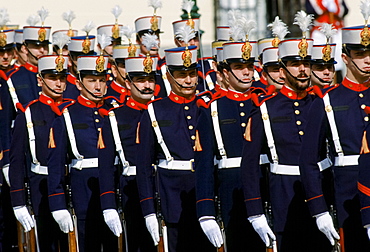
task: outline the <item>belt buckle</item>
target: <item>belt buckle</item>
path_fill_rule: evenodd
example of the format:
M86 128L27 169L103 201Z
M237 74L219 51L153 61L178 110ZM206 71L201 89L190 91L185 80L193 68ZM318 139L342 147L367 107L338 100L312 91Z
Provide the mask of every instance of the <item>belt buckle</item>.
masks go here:
M194 165L194 159L191 159L190 162L190 168L191 172L195 172Z

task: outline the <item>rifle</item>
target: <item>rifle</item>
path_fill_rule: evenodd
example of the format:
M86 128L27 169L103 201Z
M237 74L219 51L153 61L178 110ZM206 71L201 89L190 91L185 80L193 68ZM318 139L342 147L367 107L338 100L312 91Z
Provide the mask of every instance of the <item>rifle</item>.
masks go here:
M273 223L272 220L273 220L271 204L270 203L266 201L265 204L264 209L265 207L265 213L268 224L271 228L273 227ZM277 252L277 248L276 243L275 244L271 238L269 238L270 242L270 244L267 248L266 246L266 252Z
M338 232L339 228L338 230L337 215L337 214L336 210L333 205L330 205L329 208L329 213L333 220L335 230ZM342 251L341 247L340 240L335 240L335 243L333 247L332 252L340 252Z
M18 247L20 252L36 252L37 250L37 243L36 238L35 227L30 230L29 232L25 232L23 227L21 223L17 222L18 243ZM27 182L25 182L26 195L27 201L26 205L29 212L31 216L34 221L34 214L31 205L31 201L30 190L29 186Z
M160 239L157 246L157 251L160 252L166 252L168 251L167 242L167 232L165 223L164 218L161 212L161 200L159 194L159 192L156 192L155 195L157 207L157 216L159 227L159 233Z
M217 208L216 209L216 221L218 224L220 228L223 240L224 243L218 248L217 249L218 252L225 252L227 251L226 246L226 236L224 228L224 225L221 214L221 202L217 195L216 197L215 195L215 200Z
M121 222L123 228L123 232L118 239L118 252L122 252L124 251L128 252L127 232L127 229L123 211L122 206L122 200L120 190L118 187L116 190L117 201L118 205L118 212ZM124 244L125 246L125 251L124 248Z
M69 185L66 185L66 189L68 193L68 210L70 213L72 218L73 226L73 231L70 231L68 234L68 244L69 252L78 252L79 250L78 245L77 226L77 218L73 207L72 198L72 194L71 189Z

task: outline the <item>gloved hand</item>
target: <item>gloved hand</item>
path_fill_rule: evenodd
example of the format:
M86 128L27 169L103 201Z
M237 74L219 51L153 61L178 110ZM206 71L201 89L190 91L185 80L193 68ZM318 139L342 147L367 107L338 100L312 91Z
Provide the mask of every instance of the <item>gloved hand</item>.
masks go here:
M72 218L70 214L67 209L61 209L63 210L52 211L52 213L53 217L58 224L62 232L63 231L65 233L72 232L73 230L73 225Z
M266 247L268 247L273 244L270 244L270 237L274 242L276 239L276 238L273 232L269 226L266 219L265 215L259 215L257 216L253 216L248 218L254 229L259 235L260 237L266 245Z
M337 6L334 0L323 0L322 3L322 4L329 12L336 13L337 11Z
M103 210L103 213L104 219L106 223L112 232L118 237L119 237L122 232L122 227L120 219L118 213L115 209L105 209L107 210Z
M215 247L219 248L223 244L223 240L220 228L213 216L204 216L199 219L200 225L203 231L206 235L209 240Z
M368 225L364 227L367 229L367 234L369 238L370 241L370 225Z
M332 218L331 217L328 212L325 212L316 216L316 223L318 227L319 230L326 235L326 236L329 240L332 246L334 246L335 242L335 240L333 239L339 240L340 238L334 227Z
M16 219L21 223L23 227L25 232L29 232L35 225L34 221L30 215L26 207L27 206L19 206L13 208Z
M146 226L148 230L151 235L154 242L154 245L157 246L159 242L160 238L159 237L159 227L157 218L155 214L154 213L146 216L145 217Z

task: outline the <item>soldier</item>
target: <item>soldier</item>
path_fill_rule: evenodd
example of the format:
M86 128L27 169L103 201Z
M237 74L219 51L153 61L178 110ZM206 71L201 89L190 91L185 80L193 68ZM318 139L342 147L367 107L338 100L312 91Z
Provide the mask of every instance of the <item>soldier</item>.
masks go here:
M148 110L143 113L138 131L137 180L141 205L147 228L151 234L156 246L159 241L159 227L155 209L156 201L161 210L168 230L163 232L164 237L168 235L168 251L206 251L213 248L202 232L196 217L195 202L195 191L194 154L193 149L196 143L196 133L195 128L197 120L198 111L196 103L195 91L198 78L197 74L196 47L192 46L165 50L167 63L167 78L170 82L172 91L168 97L153 102L148 105ZM156 174L153 178L153 164L157 164Z
M23 53L21 49L22 48L23 40L23 31L22 29L19 29L15 30L15 35L14 39L16 44L16 51L15 49L16 55L16 63L14 63L18 66L24 65L27 61L27 54Z
M41 57L38 62L38 68L39 74L37 78L39 84L42 88L42 93L38 99L30 102L16 118L10 152L10 162L9 175L11 187L11 196L14 212L17 219L23 226L24 232L28 232L36 225L39 251L58 251L59 247L64 251L67 251L67 236L61 232L57 224L52 217L48 204L47 181L48 171L47 162L49 134L52 123L59 113L58 105L65 101L62 97L66 82L66 75L68 61L67 57L51 55ZM27 208L28 203L26 198L27 190L31 191L28 200L33 211L31 214ZM31 160L31 164L27 163L26 159ZM29 185L26 189L25 182ZM34 214L33 218L30 216Z
M245 199L249 220L266 245L271 245L271 241L276 239L269 226L263 210L259 184L260 171L259 166L259 155L263 149L268 151L270 163L269 182L269 188L273 219L273 229L276 235L279 251L293 251L302 249L302 243L305 250L323 251L323 249L330 249L330 245L316 227L313 219L309 215L303 191L298 164L302 141L307 122L306 116L314 98L313 95L309 95L306 90L309 86L310 74L310 61L313 40L304 38L300 39L287 39L279 42L279 59L281 63L280 73L285 80L285 84L279 93L275 93L269 96L260 97L260 101L256 102L256 107L252 110L244 136L245 140L242 159L242 176ZM296 14L295 22L300 25L302 32L306 31L311 19L302 11ZM320 164L324 170L331 165L323 165L328 162L325 154Z
M201 227L208 238L215 247L220 247L222 243L226 243L227 251L263 251L264 246L248 221L245 207L240 174L240 166L243 144L243 136L252 104L250 99L254 88L250 88L253 82L254 64L257 53L257 42L228 42L223 44L223 58L225 65L223 73L229 84L229 88L226 96L216 97L207 103L203 100L198 101L200 108L199 117L196 129L198 133L200 147L195 149L195 156L197 213ZM221 219L225 228L225 237L221 237L220 228L216 220L216 216ZM250 45L252 48L249 56L243 57L243 53ZM221 212L217 213L215 207L218 203ZM219 202L213 202L217 195ZM213 164L216 158L217 166Z
M78 233L78 245L79 251L101 251L101 247L108 251L117 251L117 240L105 223L100 205L98 172L98 147L102 145L101 130L103 123L103 116L106 112L103 97L106 91L106 73L108 57L101 56L80 56L77 60L78 79L75 86L80 90L80 95L75 102L64 104L63 115L55 119L50 132L48 165L49 173L48 182L49 204L53 216L63 232L68 233L76 228ZM67 209L65 190L66 183L70 185L71 198L77 219L77 226L73 227L71 216ZM66 165L69 165L69 176L65 178Z
M128 251L156 251L149 232L147 231L141 209L136 180L136 155L137 151L136 134L142 113L147 108L147 104L154 95L155 85L155 78L157 58L131 57L124 60L126 66L127 78L125 79L126 85L131 94L126 103L109 112L109 116L105 118L102 134L104 145L100 147L99 154L99 172L101 203L104 213L116 212L117 207L123 209L124 221L127 224L125 229L127 240L125 241L128 245ZM120 220L116 217L114 220L106 219L107 224L113 232L122 229ZM119 181L118 186L120 194L115 196L116 186L115 181ZM120 160L120 166L114 166L116 155ZM116 202L117 196L121 198ZM110 214L114 216L118 216L118 214ZM115 178L116 173L119 177Z
M15 45L14 41L15 31L13 30L6 30L4 31L0 31L0 34L5 37L5 41L1 42L0 43L0 78L6 79L6 73L10 71L16 67L16 65L12 63L15 56Z
M332 86L323 93L323 99L316 99L313 103L307 118L308 122L306 129L306 134L303 140L302 148L305 152L300 161L302 176L302 181L305 188L307 200L311 215L317 217L317 225L327 236L331 240L337 237L333 225L333 220L330 218L320 179L319 168L316 164L318 157L326 153L326 138L329 139L330 150L334 155L334 165L332 169L334 178L335 206L338 218L338 225L340 229L341 245L346 251L352 251L369 250L370 248L366 233L361 224L361 214L366 212L365 208L361 209L357 187L357 181L360 180L359 188L364 189L360 185L368 185L364 180L366 176L360 177L358 160L359 154L367 152L361 146L366 147L364 131L368 126L369 119L367 106L369 103L368 98L370 94L369 84L370 71L369 64L370 48L367 35L368 25L363 26L347 27L342 29L343 46L342 51L342 59L347 67L347 73L342 83ZM363 2L360 10L365 10L368 2ZM364 226L368 220L364 215ZM368 16L364 16L367 25ZM366 203L361 206L366 208Z

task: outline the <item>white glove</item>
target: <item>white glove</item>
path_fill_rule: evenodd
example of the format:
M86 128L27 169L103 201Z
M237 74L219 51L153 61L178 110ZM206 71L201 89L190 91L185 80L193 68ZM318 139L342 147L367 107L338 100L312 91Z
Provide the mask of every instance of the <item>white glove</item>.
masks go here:
M266 247L268 247L273 244L270 244L270 237L274 242L276 239L276 238L273 232L269 226L267 222L267 220L264 214L256 216L253 216L248 218L254 229L259 235L260 237L266 245Z
M34 221L30 215L26 207L27 206L19 206L13 208L16 219L21 223L23 227L25 232L28 232L35 226Z
M369 238L370 241L370 225L368 225L364 227L367 229L367 234Z
M337 11L337 5L336 5L334 0L323 0L322 3L322 4L329 12L336 13Z
M204 216L199 219L200 225L203 231L206 235L209 240L215 247L219 248L223 244L223 240L220 228L213 216Z
M73 230L73 224L72 219L70 213L65 209L61 209L63 210L52 211L52 213L53 217L58 224L62 232L63 231L65 233L72 232Z
M103 210L104 219L106 223L112 232L118 237L119 237L122 232L122 227L120 219L118 213L115 209L105 209L107 210Z
M9 187L10 187L9 171L9 164L8 164L4 166L3 167L2 169L4 177Z
M159 227L157 218L155 214L154 213L146 216L145 217L146 226L148 230L151 235L154 242L154 245L157 246L159 242L160 238L159 237Z
M319 230L326 235L326 236L329 240L332 246L334 246L335 242L335 240L333 239L339 240L340 238L334 227L332 218L331 217L328 212L325 212L316 216L316 223L318 227Z

